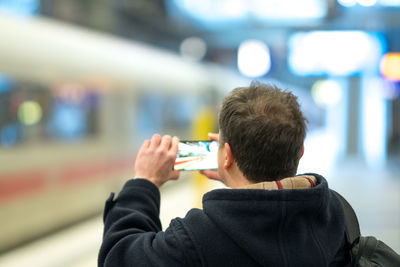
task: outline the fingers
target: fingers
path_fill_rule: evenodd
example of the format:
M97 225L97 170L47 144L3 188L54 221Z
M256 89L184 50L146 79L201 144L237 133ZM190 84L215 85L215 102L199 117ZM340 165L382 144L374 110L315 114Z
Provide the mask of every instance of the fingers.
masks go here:
M167 135L162 136L158 134L154 134L150 140L145 140L136 158L135 167L135 177L140 177L148 180L154 183L158 187L159 187L168 180L175 180L179 178L179 171L172 171L178 149L179 140L178 138Z
M175 154L175 156L178 152L179 142L179 138L175 136L172 139L172 141L171 152Z
M141 149L145 149L149 147L151 142L150 140L145 140L142 145Z
M152 137L150 145L150 148L154 149L158 147L160 144L162 139L160 135L158 134L154 134Z
M172 149L176 150L176 154L178 150L179 138L175 136L172 139L170 135L165 135L162 137L158 134L154 134L151 140L150 145L153 148L161 147L164 150L168 150Z
M167 150L169 150L171 145L172 140L171 136L167 135L163 136L162 138L160 147L161 145L162 149Z
M199 173L204 175L210 179L216 180L220 181L221 179L218 172L217 171L209 170L203 170L198 172L201 172Z
M208 133L208 135L211 141L212 140L217 141L218 143L219 139L219 134L217 133Z
M178 152L179 138L175 136L172 139L170 135L165 135L162 137L157 134L153 135L153 136L149 146L148 147L153 150L157 150L160 156L166 153L170 156L168 156L171 160L175 161Z
M139 155L145 153L145 151L149 148L151 141L149 140L145 140L140 148L138 153Z
M181 171L175 171L177 170L173 171L172 171L170 176L169 179L175 180L179 178L180 172Z

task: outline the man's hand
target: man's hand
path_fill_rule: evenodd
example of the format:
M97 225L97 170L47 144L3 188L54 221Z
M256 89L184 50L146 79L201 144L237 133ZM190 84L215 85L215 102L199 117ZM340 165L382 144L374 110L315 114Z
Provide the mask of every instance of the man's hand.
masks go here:
M204 175L210 179L219 181L223 182L218 172L219 171L211 170L201 170L200 173ZM211 141L212 140L219 142L219 134L215 133L209 133L208 135Z
M145 140L138 153L135 164L135 178L143 178L150 181L159 187L168 180L175 180L179 178L179 171L173 171L174 162L175 162L178 150L178 145L179 141L178 137L173 137L166 135L162 137L158 134L154 134L151 140Z

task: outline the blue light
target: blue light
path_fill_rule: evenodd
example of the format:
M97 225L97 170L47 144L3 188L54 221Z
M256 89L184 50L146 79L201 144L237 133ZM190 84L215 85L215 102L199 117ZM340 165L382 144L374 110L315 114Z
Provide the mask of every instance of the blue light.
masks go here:
M186 13L190 16L195 19L201 20L220 21L232 19L239 19L245 17L247 14L247 6L245 1L241 1L221 0L217 1L205 0L201 1L191 0L173 0L174 5L182 11Z
M314 31L312 32L302 32L293 34L289 40L289 45L288 64L291 71L296 74L304 76L311 75L329 75L342 76L359 74L367 70L378 71L377 67L380 59L386 49L386 43L381 35L359 31Z
M38 13L40 5L38 0L0 0L0 11L7 14L20 15L32 15Z
M379 0L378 3L383 6L394 7L400 7L400 0Z
M10 90L12 85L12 82L10 78L5 75L0 74L0 93L2 92L6 92Z
M63 139L78 139L83 136L86 130L86 118L84 109L78 106L71 104L64 103L60 101L56 103L53 109L50 126L49 125L50 134Z
M0 133L0 142L2 147L7 148L11 147L17 143L17 138L18 134L16 125L12 124L11 124L4 126Z
M148 138L155 132L162 132L163 128L163 115L165 106L165 96L159 94L155 94L149 93L142 98L139 105L138 110L138 115L135 127L137 130L140 140Z
M312 20L324 18L328 12L328 4L323 0L282 0L278 1L258 0L216 0L171 0L166 2L169 13L174 19L190 19L201 26L211 30L215 30L226 27L232 27L245 24L253 24L255 21L273 23L291 22L296 23L300 20Z
M384 168L387 158L388 114L389 111L386 98L385 99L384 82L380 78L364 76L362 80L362 87L360 103L361 103L361 141L363 156L365 159L368 166L375 169Z
M337 2L341 5L345 7L353 7L359 5L365 7L373 7L377 5L379 6L388 7L400 7L400 0L337 0Z
M257 0L253 0L252 7L249 11L261 20L268 20L266 21L276 20L280 21L284 20L291 21L307 19L320 19L326 16L328 12L328 6L327 1L315 0L281 0L277 1Z

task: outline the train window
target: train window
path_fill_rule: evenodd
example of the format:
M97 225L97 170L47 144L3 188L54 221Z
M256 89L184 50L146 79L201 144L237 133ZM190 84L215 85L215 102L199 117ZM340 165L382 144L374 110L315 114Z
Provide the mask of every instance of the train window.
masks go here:
M67 139L76 139L81 138L84 134L86 130L86 119L84 111L80 106L73 103L66 102L61 100L56 100L53 105L48 131L49 135L54 138Z
M170 119L172 126L177 127L187 127L192 121L196 111L197 106L199 101L197 99L194 95L179 95L179 97L174 96L169 98L167 104L166 110L166 114Z
M12 81L7 77L1 74L0 79L0 148L7 148L12 146L18 143L21 138L20 136L21 130L15 118L13 120L12 117L11 102L13 85Z
M96 135L98 131L98 118L97 118L99 99L100 98L99 94L94 91L89 90L80 84L64 84L57 87L54 92L51 110L50 111L47 127L47 135L52 139L68 141L79 140L88 137L92 137Z
M79 92L70 87L51 89L33 82L19 81L0 74L0 148L4 149L13 147L20 144L29 144L48 139L66 141L95 136L98 131L98 124L97 113L99 99L99 95L94 91L87 90L79 85Z
M163 115L163 119L165 123L164 131L170 134L177 135L181 137L188 136L185 138L190 138L190 134L191 126L192 122L199 105L199 101L197 99L194 95L183 95L181 94L177 96L170 96L166 99L165 104Z
M4 77L0 83L2 83L0 93L0 148L8 148L23 143L35 141L41 139L44 135L44 131L47 111L51 100L47 90L38 85L34 85L12 80L11 78L7 78L8 81L4 82Z
M137 127L135 127L140 140L143 140L152 136L152 134L156 132L161 133L163 129L163 112L165 104L165 96L160 93L144 93L140 98L138 103L137 116Z

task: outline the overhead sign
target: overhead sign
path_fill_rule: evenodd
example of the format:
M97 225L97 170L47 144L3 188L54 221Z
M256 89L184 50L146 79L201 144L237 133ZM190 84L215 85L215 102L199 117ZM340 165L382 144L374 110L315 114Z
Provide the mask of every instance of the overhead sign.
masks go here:
M321 75L352 75L360 73L367 70L374 70L378 64L381 57L386 49L386 43L381 35L359 31L313 31L311 32L301 32L293 34L289 40L289 46L288 61L289 69L295 74L303 76L307 76L312 75L316 76Z

